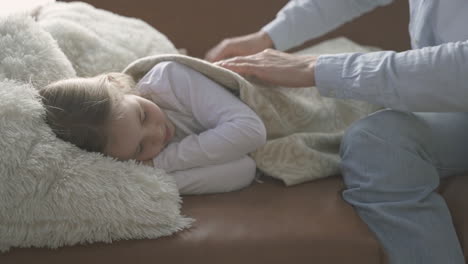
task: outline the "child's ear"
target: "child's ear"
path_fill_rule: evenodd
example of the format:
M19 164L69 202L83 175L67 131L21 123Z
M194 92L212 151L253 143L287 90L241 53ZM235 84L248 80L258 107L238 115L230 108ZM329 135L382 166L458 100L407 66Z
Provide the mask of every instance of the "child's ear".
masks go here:
M105 75L106 79L110 82L117 82L116 78L113 76L113 73L106 73Z
M115 72L109 72L105 74L109 80L116 81L120 81L120 80L125 78L126 76L121 73Z

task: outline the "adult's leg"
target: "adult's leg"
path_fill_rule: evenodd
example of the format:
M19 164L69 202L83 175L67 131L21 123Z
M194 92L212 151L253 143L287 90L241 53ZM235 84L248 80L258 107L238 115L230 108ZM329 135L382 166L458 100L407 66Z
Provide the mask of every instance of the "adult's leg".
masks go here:
M355 208L360 216L375 234L386 251L391 264L430 264L434 263L461 264L465 263L462 251L446 204L442 197L434 191L438 186L441 177L468 172L468 113L407 113L390 110L383 110L353 124L345 135L341 146L342 172L347 189L343 193L343 198Z

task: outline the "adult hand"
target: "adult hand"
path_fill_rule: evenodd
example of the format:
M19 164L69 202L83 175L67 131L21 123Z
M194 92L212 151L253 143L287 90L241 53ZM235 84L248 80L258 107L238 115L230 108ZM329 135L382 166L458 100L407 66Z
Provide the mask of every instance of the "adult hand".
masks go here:
M206 53L205 58L208 61L213 62L229 58L236 56L242 56L254 54L268 48L273 48L273 42L267 33L260 31L258 32L238 37L231 38L225 39L211 49Z
M253 77L265 83L281 86L292 87L306 87L315 85L315 66L317 58L316 56L306 55L294 55L270 49L268 49L253 55L242 57L236 57L214 63L217 65L229 69L247 77Z

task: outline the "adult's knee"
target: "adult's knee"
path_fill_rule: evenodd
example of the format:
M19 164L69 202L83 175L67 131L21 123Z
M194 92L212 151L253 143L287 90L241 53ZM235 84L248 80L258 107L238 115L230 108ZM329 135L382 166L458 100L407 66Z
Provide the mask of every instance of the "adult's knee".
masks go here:
M355 122L346 130L342 141L340 153L342 157L346 154L346 150L350 148L359 148L372 143L373 149L377 152L379 147L384 147L385 143L401 146L408 149L413 148L419 148L428 141L427 129L424 124L415 114L392 110L382 110ZM361 153L364 155L367 153Z
M415 121L416 117L412 114L393 110L382 110L355 122L346 130L343 140L343 145L359 143L358 139L360 139L359 135L364 134L373 135L384 140L399 140L400 137L408 137L412 132L410 131L416 129L412 126L416 125Z
M343 138L340 153L342 161L341 165L343 177L348 188L366 185L371 189L390 188L419 187L427 184L429 179L431 186L436 186L438 181L434 168L431 164L429 155L425 148L428 141L424 125L414 114L390 110L383 110L356 122L350 126ZM435 174L431 181L428 174Z

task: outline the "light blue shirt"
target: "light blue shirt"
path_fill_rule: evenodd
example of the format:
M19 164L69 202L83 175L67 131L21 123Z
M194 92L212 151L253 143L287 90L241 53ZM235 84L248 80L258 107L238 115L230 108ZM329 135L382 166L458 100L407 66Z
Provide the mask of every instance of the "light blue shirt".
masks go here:
M468 112L468 0L410 0L410 22L409 29L413 50L398 53L391 51L374 52L363 54L355 53L332 55L323 55L319 57L315 71L316 83L321 95L362 100L387 107L407 111L458 112ZM262 29L270 35L277 49L285 50L302 43L307 40L320 36L348 21L379 6L390 4L392 0L292 0L279 12L276 18Z

